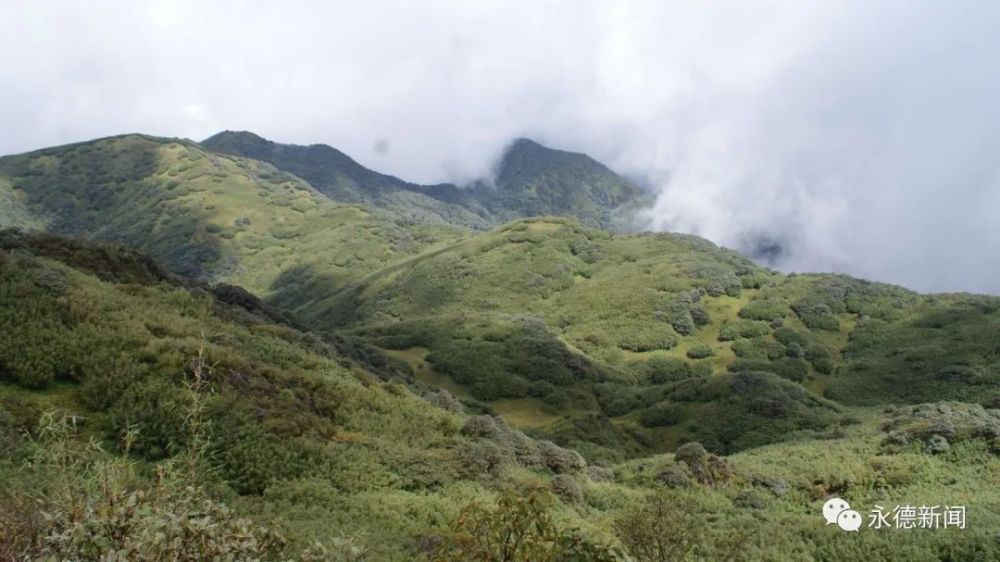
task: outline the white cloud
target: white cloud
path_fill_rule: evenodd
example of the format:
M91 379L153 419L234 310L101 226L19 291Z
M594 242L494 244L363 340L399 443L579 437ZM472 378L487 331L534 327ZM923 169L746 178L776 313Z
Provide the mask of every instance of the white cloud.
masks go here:
M832 269L929 290L1000 291L1000 173L995 155L1000 144L1000 115L999 5L986 2L580 2L262 2L0 2L6 33L0 37L0 154L130 131L201 138L223 129L249 129L279 141L334 144L369 166L420 182L463 180L483 173L512 136L531 136L555 146L584 151L624 172L645 176L663 190L650 224L699 233L725 245L740 246L754 235L781 239L789 252L779 266L788 269Z

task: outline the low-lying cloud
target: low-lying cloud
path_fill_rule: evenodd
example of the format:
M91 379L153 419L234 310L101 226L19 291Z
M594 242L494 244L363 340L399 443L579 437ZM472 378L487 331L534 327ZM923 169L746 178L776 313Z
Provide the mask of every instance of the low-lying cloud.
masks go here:
M1000 136L1000 5L988 2L535 2L522 4L475 2L289 2L104 2L28 3L0 0L7 31L0 39L0 152L7 153L130 131L201 139L221 129L248 129L282 142L333 144L373 168L419 182L464 181L485 174L509 139L526 135L556 147L584 151L624 173L640 177L660 191L658 203L645 217L650 228L695 232L726 246L757 252L783 270L833 270L922 289L1000 293Z

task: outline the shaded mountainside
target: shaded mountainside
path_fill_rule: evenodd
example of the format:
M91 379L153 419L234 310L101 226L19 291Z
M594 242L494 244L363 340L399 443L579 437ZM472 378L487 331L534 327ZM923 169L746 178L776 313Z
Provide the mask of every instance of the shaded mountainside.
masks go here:
M624 227L630 225L631 213L652 204L652 196L587 155L548 148L528 139L518 139L508 148L499 164L493 186L477 185L475 191L477 198L502 222L524 217L551 215L574 217L584 224L605 227Z
M341 535L365 535L374 560L413 559L416 546L404 537L434 530L471 498L488 496L486 484L503 465L547 480L554 472L580 472L586 465L577 453L531 439L502 424L492 426L503 433L505 445L487 449L474 432L461 430L468 419L454 400L410 379L406 365L374 364L366 360L362 347L300 331L237 286L211 287L165 274L142 255L111 245L91 245L43 235L26 235L7 231L0 238L0 325L17 328L0 339L0 462L0 498L44 485L44 475L20 470L16 464L30 449L18 436L22 430L33 430L42 412L56 408L82 423L82 438L95 438L113 452L129 434L128 451L136 460L154 462L182 453L190 443L188 420L195 402L188 386L196 375L203 392L201 404L214 473L200 475L247 497L259 497L243 505L251 511L287 510L287 501L306 511L285 513L306 531L299 538L306 544L318 537L329 543ZM406 512L403 518L377 513L384 502ZM0 530L4 528L7 505L0 501Z
M225 131L200 143L210 150L262 160L304 179L336 201L364 203L410 220L451 223L480 228L523 217L546 215L570 216L593 226L625 228L629 226L633 213L652 203L651 197L641 189L586 155L551 149L526 139L518 139L506 150L497 167L495 178L464 187L448 184L418 185L366 169L340 151L325 145L300 146L275 143L248 132Z
M421 187L390 176L367 169L342 152L329 146L320 144L305 146L274 143L252 133L225 131L202 141L201 145L214 152L246 157L269 163L280 169L298 176L335 201L363 204L389 212L394 217L413 222L452 224L482 228L488 225L484 210L479 209L480 214L463 206L449 203L421 193ZM436 186L426 186L430 190Z
M363 207L335 203L299 178L260 161L216 154L188 141L128 135L0 158L0 201L16 202L0 211L3 225L31 227L55 233L123 243L147 252L174 272L188 276L235 281L262 296L307 292L316 285L334 287L441 241L453 240L462 232L452 227L406 224L378 216Z

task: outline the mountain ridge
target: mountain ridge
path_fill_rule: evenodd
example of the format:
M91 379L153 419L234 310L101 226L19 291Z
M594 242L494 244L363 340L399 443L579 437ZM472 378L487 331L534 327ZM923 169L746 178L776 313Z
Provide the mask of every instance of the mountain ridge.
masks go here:
M528 139L514 139L505 149L496 168L495 178L473 181L467 187L446 183L427 185L416 184L368 169L337 149L324 144L292 145L276 143L246 131L223 131L203 141L202 145L215 151L263 160L303 178L334 199L396 209L400 206L420 204L430 208L442 206L434 211L451 221L478 228L497 225L520 217L546 215L573 216L587 224L606 227L629 228L634 211L651 203L651 196L645 191L585 154L552 149ZM439 204L411 196L404 202L395 200L411 193L429 197Z

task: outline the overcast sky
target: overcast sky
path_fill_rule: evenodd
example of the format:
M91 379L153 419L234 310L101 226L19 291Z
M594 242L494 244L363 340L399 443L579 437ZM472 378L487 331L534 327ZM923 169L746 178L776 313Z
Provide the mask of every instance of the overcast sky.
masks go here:
M786 250L777 265L784 270L838 271L924 290L1000 292L1000 2L928 1L652 2L374 2L35 2L0 0L0 154L127 132L201 139L223 129L247 129L281 142L332 144L373 168L419 182L460 181L485 174L510 138L528 136L552 146L586 152L621 172L647 179L661 194L647 218L651 228L695 232L729 247L746 248L760 240L779 241Z

